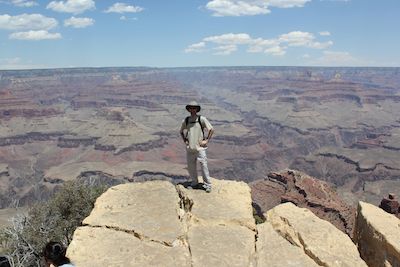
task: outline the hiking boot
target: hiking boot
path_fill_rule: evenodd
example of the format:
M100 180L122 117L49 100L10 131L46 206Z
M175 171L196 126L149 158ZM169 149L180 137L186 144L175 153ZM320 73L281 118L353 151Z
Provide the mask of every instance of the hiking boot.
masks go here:
M200 189L201 187L202 186L198 183L196 184L189 184L191 185L187 186L187 189Z
M213 190L211 190L211 185L209 185L203 184L203 189L208 193L209 193Z

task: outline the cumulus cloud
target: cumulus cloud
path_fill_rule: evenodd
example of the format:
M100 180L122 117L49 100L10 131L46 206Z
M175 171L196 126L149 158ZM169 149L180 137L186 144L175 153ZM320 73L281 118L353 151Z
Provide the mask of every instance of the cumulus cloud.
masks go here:
M279 40L275 39L269 39L255 38L257 39L252 39L247 50L247 52L253 53L257 53L264 52L267 47L271 48L272 47L279 46L280 43Z
M120 3L118 2L109 7L105 12L108 13L136 13L140 12L144 10L142 7L137 6L129 5L125 3Z
M198 42L200 43L196 43L189 46L184 50L186 53L195 52L202 52L205 47L205 42Z
M11 0L11 3L16 6L21 7L30 7L38 5L36 1L22 0Z
M68 13L79 14L85 12L86 10L90 10L95 8L95 2L92 0L68 0L66 1L53 1L48 4L46 8L58 12Z
M225 34L217 36L212 36L204 38L203 40L207 42L211 42L219 44L247 44L251 41L251 37L247 34L243 33L236 34L230 33L226 34Z
M290 46L305 46L313 41L314 37L315 38L313 34L308 32L294 31L289 33L280 35L279 40L280 42L284 42L288 44Z
M60 33L49 33L49 32L45 30L40 30L36 31L30 30L32 31L20 32L16 32L9 35L10 40L11 39L22 40L35 40L33 41L40 40L48 40L61 39L62 37Z
M318 33L320 34L318 35L325 36L329 36L332 34L328 31L323 31Z
M266 14L271 13L266 4L256 4L249 2L244 1L226 0L213 0L207 3L206 8L214 12L213 15L216 16L238 16L253 15Z
M284 47L278 46L273 46L275 47L268 48L264 50L264 53L269 54L276 56L282 56L286 54L286 49L285 51Z
M68 27L79 28L84 28L90 26L94 24L95 20L91 18L81 18L71 17L71 18L64 20L64 26Z
M306 3L312 1L310 0L266 0L270 6L280 8L288 8L299 7L303 7Z
M300 46L318 49L325 49L330 46L333 45L333 41L328 41L323 43L315 41L315 37L312 33L306 32L296 31L294 31L287 34L284 34L279 37L279 41L282 43L287 43L288 46Z
M216 55L229 55L233 52L237 50L237 45L233 44L226 44L228 45L223 45L212 48L217 52L213 53Z
M53 18L46 17L40 14L24 14L13 16L6 14L0 16L0 29L13 30L21 31L22 30L48 30L56 27L59 23Z
M213 12L213 16L246 16L266 14L270 13L270 7L280 8L284 8L303 7L306 3L312 0L211 0L206 4L206 8Z
M275 56L283 56L290 47L304 47L312 49L325 49L334 43L331 41L323 42L318 42L313 34L308 32L294 31L279 36L276 38L269 39L257 38L253 38L246 33L237 33L239 34L230 33L214 36L205 37L200 42L190 45L184 50L186 53L195 52L203 52L208 50L208 47L216 52L213 54L222 55L229 55L237 50L239 46L243 46L247 48L246 51L249 53L263 53Z

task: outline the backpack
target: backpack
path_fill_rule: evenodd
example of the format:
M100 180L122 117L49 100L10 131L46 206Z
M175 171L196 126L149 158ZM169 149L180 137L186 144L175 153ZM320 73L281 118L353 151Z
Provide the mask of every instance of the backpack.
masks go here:
M201 115L198 115L198 116L197 120L193 123L197 123L198 122L200 124L203 135L203 139L204 137L204 126L202 124L200 118L201 120ZM189 122L189 120L190 116L189 116L185 118L185 123L186 127L188 126Z

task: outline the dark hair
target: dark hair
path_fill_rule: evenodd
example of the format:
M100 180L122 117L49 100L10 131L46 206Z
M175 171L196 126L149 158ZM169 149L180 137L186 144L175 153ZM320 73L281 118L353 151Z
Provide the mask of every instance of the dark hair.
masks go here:
M51 263L52 263L57 266L65 264L70 263L70 261L65 255L66 251L64 247L61 243L57 242L49 242L45 247L43 251L43 255L45 259L51 261Z
M0 267L11 267L11 266L7 257L3 256L0 256Z

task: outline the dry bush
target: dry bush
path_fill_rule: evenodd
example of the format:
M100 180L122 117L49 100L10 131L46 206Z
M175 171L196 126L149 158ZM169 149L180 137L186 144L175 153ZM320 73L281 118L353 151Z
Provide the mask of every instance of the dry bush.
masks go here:
M105 191L106 186L91 187L75 181L71 182L66 182L62 188L48 201L44 203L39 203L33 206L26 215L20 215L12 219L12 226L11 226L0 231L0 243L4 244L7 253L10 258L12 266L25 267L43 266L41 259L41 252L46 243L53 240L63 242L66 246L71 242L74 231L89 214L93 208L95 200Z

